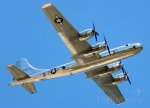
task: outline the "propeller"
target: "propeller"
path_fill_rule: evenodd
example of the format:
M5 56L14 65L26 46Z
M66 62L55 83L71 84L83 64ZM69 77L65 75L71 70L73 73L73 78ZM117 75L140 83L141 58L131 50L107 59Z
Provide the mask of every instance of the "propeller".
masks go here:
M130 85L131 85L131 82L127 72L126 71L121 62L121 60L119 64L123 67L121 67L123 74L126 78Z
M96 30L94 22L93 23L93 28L92 33L94 34L96 42L97 42L99 34Z
M111 55L110 48L109 48L107 40L104 34L103 33L105 44L107 44L107 49L109 53L109 55Z

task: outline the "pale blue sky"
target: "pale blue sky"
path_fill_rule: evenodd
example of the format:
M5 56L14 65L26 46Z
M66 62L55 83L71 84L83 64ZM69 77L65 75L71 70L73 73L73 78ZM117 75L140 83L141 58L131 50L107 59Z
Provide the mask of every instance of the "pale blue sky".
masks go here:
M149 48L150 34L150 0L0 0L0 14L1 12L0 28L0 98L1 108L20 108L58 108L82 108L80 107L89 108L104 108L108 107L115 108L142 108L150 105L148 100L150 96L149 92L150 90L149 84L150 80L149 67L149 58L150 52ZM128 43L141 42L145 49L138 55L132 58L123 61L125 68L129 73L132 83L132 87L126 82L119 85L120 89L127 100L128 101L120 105L116 105L112 102L110 102L108 97L103 92L92 80L85 78L85 75L82 73L74 76L51 80L35 83L38 92L34 95L29 94L21 87L11 87L7 85L13 78L6 68L7 64L14 64L19 59L23 57L27 58L32 65L39 68L48 68L62 64L71 61L71 54L54 29L42 10L41 6L47 2L51 2L58 8L77 30L81 31L92 26L92 20L94 20L97 30L101 34L105 33L110 44L111 48ZM94 45L95 40L91 38L90 43ZM102 34L98 41L103 41ZM140 94L136 92L138 89L142 90Z

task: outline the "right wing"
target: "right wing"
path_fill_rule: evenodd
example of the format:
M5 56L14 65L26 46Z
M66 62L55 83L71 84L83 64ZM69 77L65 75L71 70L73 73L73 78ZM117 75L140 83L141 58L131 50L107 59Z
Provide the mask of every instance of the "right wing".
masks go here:
M49 3L47 4L46 4L42 7L45 13L48 17L51 22L62 39L68 48L71 52L73 56L73 57L78 55L84 52L88 51L92 49L91 45L85 41L79 41L79 33L66 19L56 8L55 6L50 3Z
M120 91L118 87L116 86L118 85L111 85L110 83L114 81L114 79L112 75L110 74L109 74L106 76L101 77L103 76L97 76L92 78L93 81L104 91L106 95L110 97L116 104L119 104L125 101L125 100ZM99 70L106 67L102 67L91 71L85 74L88 74L86 75L93 73L98 73L96 72L101 71Z
M74 57L75 57L85 52L88 52L93 49L92 48L90 44L88 42L84 41L79 41L79 33L65 18L50 2L42 7L44 11L53 25L60 36L68 48L71 52L73 56ZM113 81L113 78L111 74L110 75L106 77L102 77L98 76L98 77L92 79L104 90L104 91L107 95L113 99L116 103L120 103L124 101L124 99L120 91L117 86L113 85L106 85L106 83L109 83ZM97 60L98 57L100 57L100 55L95 55L89 58L88 59L83 57L79 58L74 58L78 65L81 65L86 64L93 61Z

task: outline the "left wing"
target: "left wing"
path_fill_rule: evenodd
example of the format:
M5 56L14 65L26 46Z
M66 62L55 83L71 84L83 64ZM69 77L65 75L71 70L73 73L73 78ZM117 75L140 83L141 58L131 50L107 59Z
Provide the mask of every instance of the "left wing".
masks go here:
M71 52L73 56L76 56L84 52L91 50L91 48L92 48L90 44L89 44L85 41L79 41L79 33L66 19L55 7L55 6L50 3L46 4L42 7L45 13L48 17L51 22L62 39L68 48Z
M101 77L103 76L97 76L92 78L93 81L104 91L106 95L110 97L116 104L119 104L125 101L125 100L120 91L118 87L116 86L118 85L111 85L111 84L114 80L113 76L110 74L109 74L106 76ZM99 68L94 70L90 70L92 71L86 73L87 75L92 73L93 74L99 72L100 72L101 68L102 69L106 67L101 67Z

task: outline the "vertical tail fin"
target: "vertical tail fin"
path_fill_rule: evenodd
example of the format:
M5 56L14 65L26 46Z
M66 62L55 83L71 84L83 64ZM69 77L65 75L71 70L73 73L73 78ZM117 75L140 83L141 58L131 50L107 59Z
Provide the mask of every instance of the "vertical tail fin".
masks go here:
M44 72L48 71L48 69L39 69L35 68L31 65L29 63L27 60L28 59L23 58L21 59L20 60L16 62L16 66L21 70L23 71L29 75L31 75Z
M26 79L30 78L34 75L38 75L36 74L49 71L49 69L38 69L33 67L28 63L27 59L23 58L21 59L20 60L16 62L16 66L12 65L10 65L7 67L8 69L16 80L17 81L25 80ZM36 89L34 85L34 83L30 82L32 83L26 83L20 86L23 86L28 92L32 94L36 93Z

